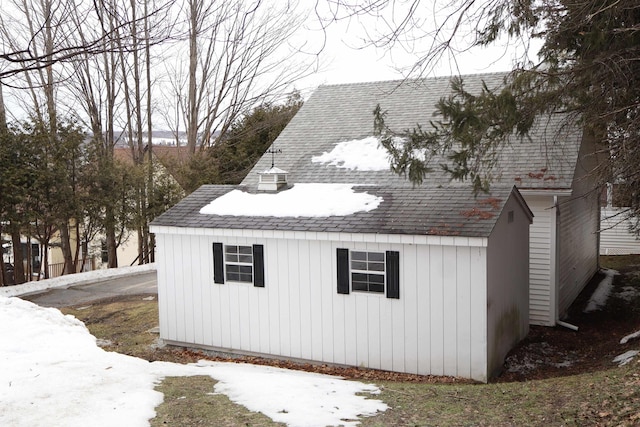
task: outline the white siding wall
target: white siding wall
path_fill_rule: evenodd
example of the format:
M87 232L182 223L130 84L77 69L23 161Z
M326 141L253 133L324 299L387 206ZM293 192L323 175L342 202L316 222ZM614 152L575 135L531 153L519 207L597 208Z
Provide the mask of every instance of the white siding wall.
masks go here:
M192 235L164 234L156 230L158 242L158 276L161 338L177 343L191 343L204 346L412 373L461 376L487 381L486 284L486 248L468 239L438 237L442 245L404 244L399 236L389 236L390 243L319 240L307 240L309 233L299 233L299 238L283 238L285 233L271 232L272 237L250 237L251 231L237 231L247 237L200 235L194 229ZM336 289L336 248L376 251L396 250L400 252L400 300L388 299L384 296L353 292L348 295L338 295ZM212 242L235 244L263 244L265 257L265 288L256 288L249 284L229 283L222 285L213 283Z
M488 339L488 363L490 376L497 374L502 368L506 354L520 341L526 337L529 329L529 231L530 221L522 206L512 197L507 203L498 220L489 240L488 253ZM513 221L509 223L508 216L510 211L513 212Z
M594 155L590 155L590 146L587 141L582 145L579 161L575 171L571 198L559 198L560 213L559 272L558 311L558 318L562 318L575 299L597 271L599 251L599 238L598 234L600 214L599 199L595 177L596 159Z
M624 209L611 207L609 208L603 208L601 212L600 255L613 255L636 254L640 254L640 239L629 231L630 221L619 213Z
M597 232L599 225L598 203L593 199L598 197L596 192L579 197L565 198L560 198L560 228L559 293L558 315L562 318L571 304L596 272L598 264L598 237Z
M524 194L524 197L530 209L534 215L533 222L530 227L529 284L529 316L530 324L550 326L555 325L555 313L554 308L556 299L554 282L555 274L555 242L556 212L553 197L549 196L533 196Z

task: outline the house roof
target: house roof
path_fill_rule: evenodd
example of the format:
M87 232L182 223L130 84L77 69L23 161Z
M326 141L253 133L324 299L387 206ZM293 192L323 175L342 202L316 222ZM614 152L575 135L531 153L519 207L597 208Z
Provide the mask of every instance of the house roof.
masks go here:
M355 192L367 192L383 199L377 208L367 212L359 212L345 216L311 217L242 216L201 214L200 209L216 199L235 189L248 190L242 186L204 185L152 222L152 226L160 226L201 228L274 230L297 231L389 234L433 235L478 237L489 237L506 202L512 194L521 197L514 187L495 186L490 194L482 194L475 198L470 188L461 186L437 188L433 187L412 188L405 186L398 187L386 186L353 186ZM524 203L523 207L530 214Z
M435 106L439 99L451 93L449 76L437 78L321 86L312 95L276 140L274 144L281 152L276 158L276 166L289 172L289 181L296 183L353 183L378 185L385 184L413 187L408 180L387 170L367 171L355 170L314 162L311 158L330 151L340 142L369 137L373 134L373 109L379 104L382 110L387 112L385 122L393 131L403 131L420 125L426 129L434 118ZM510 186L517 185L519 189L548 190L570 189L575 171L582 134L581 130L576 127L564 125L566 116L559 114L551 114L538 120L531 129L530 138L524 139L513 137L510 145L504 148L500 154L497 166L493 169L494 183ZM499 88L503 83L504 73L463 76L466 91L479 93L483 81L491 88ZM264 156L241 183L248 186L255 186L258 181L257 173L271 167L271 156ZM438 170L426 176L423 186L449 185L449 176Z

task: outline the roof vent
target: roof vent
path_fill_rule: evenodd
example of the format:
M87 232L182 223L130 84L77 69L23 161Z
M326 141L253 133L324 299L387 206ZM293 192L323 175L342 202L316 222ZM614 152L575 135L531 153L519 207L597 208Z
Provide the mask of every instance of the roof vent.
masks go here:
M259 175L258 191L276 192L283 188L287 186L287 180L288 172L287 172L276 167L271 167L271 168L257 174Z

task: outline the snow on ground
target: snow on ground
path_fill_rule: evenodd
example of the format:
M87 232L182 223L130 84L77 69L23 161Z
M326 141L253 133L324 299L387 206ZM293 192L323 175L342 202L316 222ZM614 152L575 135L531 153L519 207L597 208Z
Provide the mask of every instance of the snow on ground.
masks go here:
M599 310L605 306L608 298L613 288L613 280L614 276L619 274L617 271L609 269L604 269L601 271L605 274L605 278L601 281L589 300L583 312L587 313Z
M505 365L508 372L515 372L525 374L532 372L543 366L552 366L558 368L565 368L570 367L581 361L576 352L564 352L546 342L534 342L526 345L527 351L518 356L514 354L507 357L505 361Z
M640 292L637 287L631 286L624 286L620 291L616 293L617 297L622 299L627 302L631 302L637 298L640 294Z
M640 330L638 331L637 331L624 337L620 340L620 344L625 344L631 340L640 337Z
M138 266L124 267L109 269L102 269L86 272L66 275L54 278L28 282L20 285L12 286L0 287L0 296L10 297L14 296L18 296L54 288L67 287L71 285L79 285L122 276L129 276L137 274L141 274L150 271L155 271L157 266L153 263Z
M202 208L200 214L242 216L291 217L315 217L344 216L363 211L370 211L378 207L383 198L363 192L354 192L352 184L295 184L292 188L276 193L263 193L253 194L238 190L233 190L218 198Z
M233 401L291 426L355 425L359 416L370 416L388 408L383 402L355 395L358 393L379 393L377 387L357 382L347 381L331 376L244 364L212 362L184 365L162 362L150 362L121 354L102 350L82 322L53 308L44 308L20 299L0 296L0 323L3 329L0 353L0 426L105 426L124 425L134 427L148 425L148 420L156 415L154 408L163 401L163 395L153 389L163 377L172 376L207 375L218 381L215 390L226 395Z
M347 169L362 171L381 171L390 169L390 161L388 152L380 143L376 137L371 136L363 139L357 140L344 141L339 143L329 152L325 152L321 155L312 157L312 163L320 163Z
M623 366L627 364L632 361L634 357L640 353L639 351L634 350L630 350L628 351L615 357L613 360L614 363L618 363L619 366Z

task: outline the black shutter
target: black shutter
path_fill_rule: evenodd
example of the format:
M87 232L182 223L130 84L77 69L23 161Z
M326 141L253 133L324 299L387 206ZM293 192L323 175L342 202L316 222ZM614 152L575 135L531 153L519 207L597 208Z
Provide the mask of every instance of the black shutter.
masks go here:
M225 283L224 278L224 260L223 247L222 243L213 243L213 253L214 275L214 283L223 284Z
M340 294L349 294L349 249L343 249L337 248L337 292Z
M265 287L264 276L264 262L263 245L259 245L255 244L253 247L253 261L254 287Z
M387 298L392 298L399 299L399 252L395 251L386 251L386 270L387 286L387 290L386 294Z

